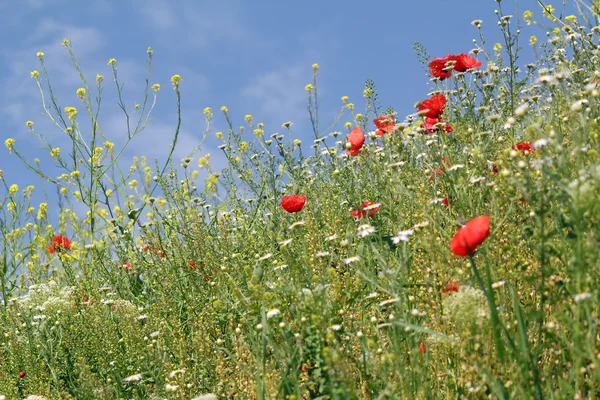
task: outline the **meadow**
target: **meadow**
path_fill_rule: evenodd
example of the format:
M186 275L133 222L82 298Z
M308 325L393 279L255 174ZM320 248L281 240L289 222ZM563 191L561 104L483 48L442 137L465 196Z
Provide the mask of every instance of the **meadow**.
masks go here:
M417 42L414 51L433 82L434 92L401 93L414 98L414 110L397 110L380 104L375 83L367 79L362 99L341 98L338 117L331 122L319 118L319 64L312 65L313 80L305 86L311 133L295 131L293 121L274 127L260 123L260 116L233 116L225 106L196 116L179 116L165 160L124 159L122 152L151 122L157 98L171 90L179 111L185 76L172 75L170 88L152 83L152 49L148 48L145 93L140 104L124 104L117 59L108 60L114 75L86 77L68 38L62 42L81 78L81 87L68 99L57 98L41 51L38 67L31 71L45 116L72 144L66 148L53 147L32 120L25 123L61 174L57 176L23 155L20 142L8 137L4 157L11 157L46 181L44 198L57 197L58 201L34 202L36 187L19 187L2 176L0 200L1 290L0 393L4 399L531 399L591 399L600 397L600 336L598 324L600 297L600 100L597 85L600 77L598 1L576 0L578 15L562 15L540 1L540 7L514 16L504 14L499 0L497 14L487 19L501 30L504 42L489 46L481 33L473 48L458 54L431 54ZM183 117L205 124L203 138L216 137L228 166L215 170L201 140L184 160L173 159ZM127 125L127 137L117 145L101 121L103 97L105 85L115 85ZM538 24L540 36L523 37L519 28ZM528 53L534 61L523 66L522 53ZM228 129L215 132L215 120ZM483 21L475 20L472 29L479 31Z

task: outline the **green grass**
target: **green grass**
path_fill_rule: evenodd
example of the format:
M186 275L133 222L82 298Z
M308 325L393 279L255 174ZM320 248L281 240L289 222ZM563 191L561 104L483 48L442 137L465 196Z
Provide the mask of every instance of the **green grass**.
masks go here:
M57 189L63 207L33 206L33 187L22 190L2 180L2 319L0 323L0 393L11 399L37 394L53 399L196 398L282 398L286 399L595 398L600 396L598 309L600 298L600 195L598 61L597 5L577 1L583 14L552 22L553 13L538 22L558 25L543 44L532 42L537 62L520 67L518 21L497 13L505 41L501 50L478 51L483 66L434 83L448 99L443 115L453 132L426 133L419 114L402 117L380 106L374 82L366 81L364 108L343 99L338 118L329 126L318 118L318 65L313 65L314 81L307 87L308 113L315 136L300 143L293 125L283 124L283 135L263 136L272 129L246 115L242 124L224 108L218 116L207 108L204 138L215 134L228 164L222 171L213 170L201 144L183 161L172 160L182 117L180 112L166 163L158 165L141 156L125 167L122 152L150 121L156 98L168 89L152 85L150 51L144 101L134 106L123 103L116 60L111 60L120 108L127 115L129 138L116 146L102 129L102 91L111 79L85 80L68 41L64 43L83 79L77 106L59 107L44 64L31 76L38 83L46 116L73 142L69 149L56 150L29 124L64 175L55 178L42 170L40 162L25 159L12 139L6 140L7 149ZM478 216L490 216L490 231L463 257L450 252L450 242L462 225ZM346 156L350 131L358 126L365 134L376 129L371 121L379 115L393 116L397 129L381 136L368 135L357 156ZM280 205L283 195L306 195L304 209L288 214ZM74 242L51 253L48 247L58 234ZM172 80L177 107L184 81L176 74ZM426 64L432 59L417 43L418 57ZM73 209L88 209L87 217L79 218ZM403 93L423 101L427 93ZM531 143L528 152L514 146L519 143ZM378 203L362 211L363 202ZM213 125L227 127L216 133Z

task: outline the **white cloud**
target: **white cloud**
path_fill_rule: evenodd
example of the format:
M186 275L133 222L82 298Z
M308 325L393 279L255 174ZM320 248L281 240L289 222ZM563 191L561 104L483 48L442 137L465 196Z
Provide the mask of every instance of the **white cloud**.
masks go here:
M290 120L296 124L304 122L307 118L307 95L304 88L311 78L310 70L303 64L270 71L255 78L242 89L241 93L244 98L258 107L256 118L274 125L278 130L282 123Z
M183 48L190 50L204 48L211 46L223 46L226 41L252 41L254 37L252 32L244 28L241 18L240 11L241 7L238 1L202 2L187 0L176 2L164 0L140 0L136 3L139 11L146 19L149 25L162 32L157 38L166 46L173 48Z

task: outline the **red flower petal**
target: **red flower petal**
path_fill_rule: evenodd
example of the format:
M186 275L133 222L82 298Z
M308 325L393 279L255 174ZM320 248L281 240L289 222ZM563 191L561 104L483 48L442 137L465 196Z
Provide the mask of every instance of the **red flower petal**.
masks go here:
M460 283L461 282L453 281L449 281L446 285L442 290L443 293L450 293L457 292L459 291Z
M515 145L511 147L513 148L511 149L520 151L525 154L527 152L531 153L535 150L533 149L532 148L532 142L520 142Z
M377 203L371 202L364 202L361 206L357 207L357 209L351 211L350 214L355 217L360 218L371 217L375 215L378 211L380 207L381 206ZM365 208L369 208L366 211Z
M481 61L477 61L476 59L469 55L461 52L458 56L453 56L453 60L455 61L454 66L454 70L458 72L466 72L467 70L480 67L483 63Z
M420 111L426 111L425 117L432 118L439 118L442 114L444 110L447 100L444 94L437 94L419 104L418 109Z
M471 220L458 230L450 242L450 250L456 255L464 257L472 254L479 245L484 242L490 233L490 216L480 216Z
M346 154L352 156L357 156L359 152L363 145L366 138L362 131L359 127L355 127L350 133L347 141L351 144L351 148L346 150Z
M364 134L360 128L358 127L354 127L356 128L353 128L349 135L348 141L350 142L353 148L358 148L360 149L364 143L366 138Z
M69 250L71 249L72 243L66 236L59 235L52 238L48 247L48 253L53 254L58 251Z
M445 70L447 62L452 60L453 56L449 55L439 58L435 58L429 63L429 67L431 75L442 80L449 78L451 76L452 70Z
M442 157L442 161L438 167L434 170L433 169L432 174L429 179L433 181L437 175L438 178L439 177L443 176L443 175L445 171L445 166L449 166L451 165L449 161L446 157Z
M305 204L306 200L306 196L303 196L294 194L295 195L284 196L281 201L281 205L283 209L289 213L294 213L298 212L302 210Z
M377 136L382 136L386 133L390 133L394 132L394 128L395 126L393 117L387 116L382 115L374 119L373 122L378 129L376 133Z

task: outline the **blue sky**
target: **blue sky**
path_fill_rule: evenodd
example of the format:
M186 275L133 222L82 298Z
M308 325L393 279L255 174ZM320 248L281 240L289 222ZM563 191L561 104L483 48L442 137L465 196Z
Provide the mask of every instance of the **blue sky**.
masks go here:
M3 142L8 137L16 138L16 146L29 158L40 157L44 166L53 164L50 157L37 148L38 142L28 131L24 121L33 120L38 132L49 138L54 146L66 146L68 138L44 119L35 82L29 76L30 71L39 68L36 52L43 51L61 107L80 104L75 92L81 84L61 43L65 37L71 41L84 72L91 82L98 72L107 78L101 124L117 143L124 132L124 120L116 104L116 93L107 60L116 57L121 81L125 83L125 102L131 106L142 99L147 46L154 50L153 82L162 84L154 120L124 155L128 158L136 154L164 159L175 127L175 98L169 80L173 74L181 74L183 122L180 145L176 153L176 161L199 142L204 125L203 109L208 106L215 110L215 129L225 128L219 110L223 104L228 107L236 125L242 125L244 114L252 114L257 122L265 122L265 135L279 131L283 122L292 120L296 137L312 140L307 117L305 85L312 80L311 64L318 63L323 125L328 125L339 109L341 95L347 95L361 110L363 84L368 77L376 82L382 107L393 106L401 116L413 112L413 105L431 90L426 75L412 49L415 40L422 42L433 56L469 51L478 35L471 22L481 18L488 48L501 39L494 10L498 5L495 0L363 1L323 1L305 0L298 2L223 0L216 1L182 0L103 0L75 2L71 0L0 0L0 13L0 130ZM35 184L40 181L3 148L0 166L8 183ZM218 142L212 135L201 153L211 152L218 165ZM540 16L535 0L521 0L518 15L528 8ZM505 0L501 3L507 14L516 14L514 3ZM537 28L536 34L542 39L544 32Z

